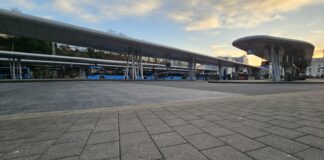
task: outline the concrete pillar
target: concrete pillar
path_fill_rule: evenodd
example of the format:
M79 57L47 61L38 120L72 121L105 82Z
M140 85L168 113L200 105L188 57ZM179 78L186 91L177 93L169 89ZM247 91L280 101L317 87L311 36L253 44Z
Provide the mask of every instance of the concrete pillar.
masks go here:
M219 80L223 80L223 65L219 62L218 66L219 74Z
M140 72L141 80L144 80L143 69L142 55L140 53L140 58L139 56L140 62Z
M56 55L56 43L54 42L52 42L52 55Z
M125 75L125 79L129 79L129 53L127 53L126 56L126 63L127 61L126 66Z
M15 60L13 57L12 66L12 72L13 70L12 75L12 79L14 79L15 81L16 77L16 67Z
M22 79L22 70L21 59L18 59L17 66L18 66L19 78L21 81Z
M193 70L194 64L192 59L191 58L188 62L188 77L189 75L188 80L192 80L190 81L194 80L194 75Z
M278 50L276 50L274 46L271 46L270 49L269 55L271 63L272 63L272 81L278 82L281 81L280 75L281 71L280 73L280 67L279 54Z

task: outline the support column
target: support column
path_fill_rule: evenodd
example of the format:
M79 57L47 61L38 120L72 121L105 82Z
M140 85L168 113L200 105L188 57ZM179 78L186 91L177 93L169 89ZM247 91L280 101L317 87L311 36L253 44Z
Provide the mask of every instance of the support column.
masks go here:
M192 71L193 65L192 59L190 59L188 63L188 72L189 80L191 80L192 82L193 78L193 71L192 73L193 69Z
M143 65L142 62L143 64L142 60L142 56L140 53L140 72L141 80L144 80L143 69Z
M52 55L56 55L56 43L54 42L52 42Z
M134 54L132 51L131 55L132 65L132 78L134 81L135 77L135 67L134 58Z
M140 75L140 67L139 54L137 50L136 53L136 78L137 80Z
M218 65L219 75L219 80L223 80L223 66L220 61Z
M18 59L18 63L17 61L19 74L19 79L22 80L22 70L21 59Z
M125 75L125 77L128 81L129 77L129 53L127 53L126 56L126 61L127 61Z
M13 76L13 71L12 66L12 62L11 58L8 58L9 64L10 69L9 67L10 71L10 75L12 79Z
M269 54L270 52L269 58L270 56L270 60L272 64L272 81L278 82L281 81L280 75L281 71L280 73L279 55L278 51L275 50L274 46L271 46L270 50Z
M12 72L13 70L12 75L12 79L14 79L15 81L16 77L16 67L15 60L13 57L12 66Z

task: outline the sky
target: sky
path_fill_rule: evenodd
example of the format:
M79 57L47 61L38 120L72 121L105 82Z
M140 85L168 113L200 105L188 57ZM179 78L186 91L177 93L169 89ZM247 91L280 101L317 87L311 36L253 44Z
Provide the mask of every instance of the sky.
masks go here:
M7 9L17 9L23 13L90 28L108 32L121 33L133 38L170 46L212 56L230 56L235 57L247 54L231 45L233 41L241 37L255 35L269 35L302 40L310 42L315 45L314 57L323 57L324 43L324 0L0 0L0 8ZM261 59L248 54L249 64L256 65L260 65Z

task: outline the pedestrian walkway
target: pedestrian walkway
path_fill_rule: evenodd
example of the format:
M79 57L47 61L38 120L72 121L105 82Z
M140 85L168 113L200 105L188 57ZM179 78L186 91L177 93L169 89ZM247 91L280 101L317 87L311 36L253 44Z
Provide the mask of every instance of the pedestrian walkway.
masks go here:
M0 159L21 159L28 160L61 159L70 160L83 159L134 160L138 159L193 160L271 160L275 159L286 160L295 160L299 159L312 160L319 160L324 158L324 91L307 91L290 93L255 96L230 97L225 99L205 100L136 107L89 109L74 111L39 113L35 113L16 116L0 116Z

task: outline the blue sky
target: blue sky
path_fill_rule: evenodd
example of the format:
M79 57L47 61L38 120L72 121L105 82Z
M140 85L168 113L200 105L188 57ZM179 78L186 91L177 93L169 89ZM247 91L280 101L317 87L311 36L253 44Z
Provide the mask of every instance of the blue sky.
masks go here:
M193 51L213 56L241 56L245 53L231 46L232 41L240 37L258 34L263 34L305 40L311 42L316 46L315 57L321 56L324 48L324 0L212 0L131 0L9 0L0 0L0 8L7 9L17 8L24 13L91 28L100 30L126 34L126 36ZM249 56L249 63L257 65L261 60L253 56Z

